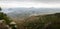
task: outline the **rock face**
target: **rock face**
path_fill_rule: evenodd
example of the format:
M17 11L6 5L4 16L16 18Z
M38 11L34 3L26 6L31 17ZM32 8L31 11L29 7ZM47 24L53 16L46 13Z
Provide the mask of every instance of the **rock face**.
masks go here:
M9 27L5 22L4 20L0 20L0 29L8 29Z
M10 23L10 27L13 29L17 29L17 26L15 22L13 21L11 22Z
M0 29L16 29L16 23L15 22L11 22L11 25L10 23L11 26L7 25L5 21L6 20L0 20Z

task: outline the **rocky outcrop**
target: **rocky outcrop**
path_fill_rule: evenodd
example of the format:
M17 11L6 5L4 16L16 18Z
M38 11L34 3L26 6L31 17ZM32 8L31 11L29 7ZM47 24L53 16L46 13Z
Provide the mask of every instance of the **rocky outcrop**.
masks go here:
M0 20L0 29L8 29L9 27L5 22L4 20Z

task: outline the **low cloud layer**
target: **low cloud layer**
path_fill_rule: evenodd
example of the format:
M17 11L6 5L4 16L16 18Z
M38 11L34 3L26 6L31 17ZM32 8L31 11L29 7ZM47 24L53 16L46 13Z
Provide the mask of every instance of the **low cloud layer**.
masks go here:
M19 2L17 1L23 2L27 1L28 2L37 2L48 3L60 3L60 0L0 0L1 1L15 1Z
M33 7L42 8L40 7L45 8L60 8L60 0L0 0L0 6L4 7L8 7L6 8L11 7Z

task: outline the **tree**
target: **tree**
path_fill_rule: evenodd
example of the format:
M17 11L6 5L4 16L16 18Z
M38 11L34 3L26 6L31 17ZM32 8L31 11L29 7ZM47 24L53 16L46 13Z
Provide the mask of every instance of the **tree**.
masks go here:
M0 6L0 12L2 10Z
M0 13L0 20L5 20L6 24L9 24L11 20L9 20L9 18L5 13L1 12ZM0 12L2 10L0 7Z

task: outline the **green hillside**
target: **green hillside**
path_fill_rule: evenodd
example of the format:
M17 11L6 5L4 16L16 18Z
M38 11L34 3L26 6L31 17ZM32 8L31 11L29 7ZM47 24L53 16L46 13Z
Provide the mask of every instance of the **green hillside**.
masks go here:
M21 23L18 23L18 28L21 29L60 29L60 13L54 13L56 14L52 14L42 15L34 16L28 17L28 18L23 20L23 21L20 20Z

